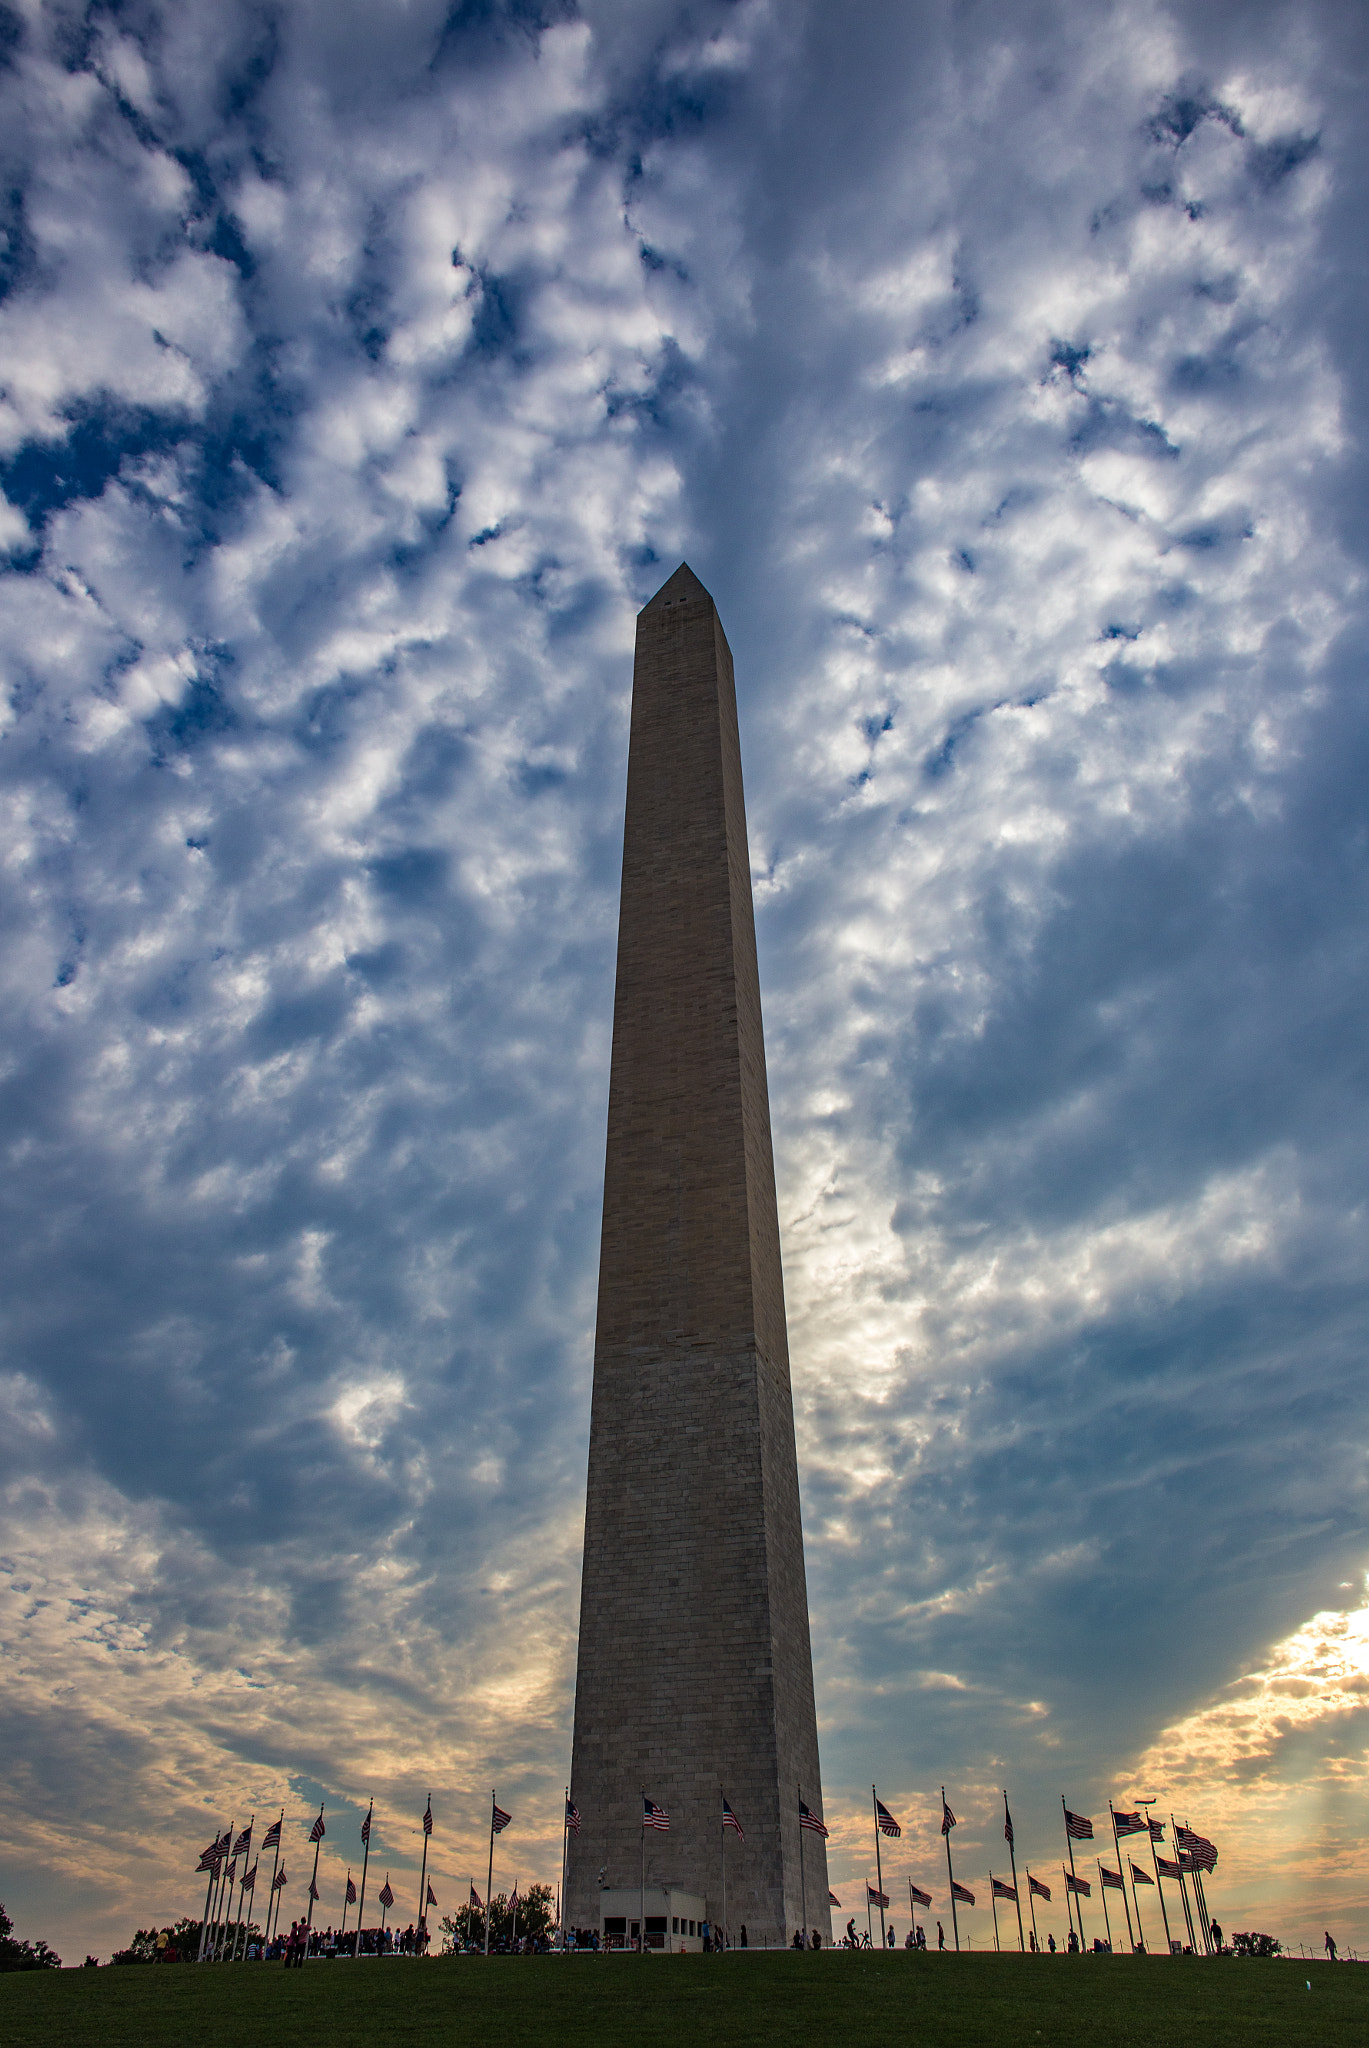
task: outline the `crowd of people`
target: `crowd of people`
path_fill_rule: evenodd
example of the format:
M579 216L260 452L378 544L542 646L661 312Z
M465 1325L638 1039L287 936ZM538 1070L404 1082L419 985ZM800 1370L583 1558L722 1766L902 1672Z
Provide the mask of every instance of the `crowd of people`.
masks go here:
M306 1959L332 1960L340 1957L371 1956L419 1956L427 1952L429 1941L427 1928L412 1924L401 1930L383 1927L335 1932L331 1925L325 1929L311 1928L302 1920L296 1920L285 1933L276 1932L270 1941L250 1940L246 1950L247 1961L279 1961L287 1967L301 1967Z

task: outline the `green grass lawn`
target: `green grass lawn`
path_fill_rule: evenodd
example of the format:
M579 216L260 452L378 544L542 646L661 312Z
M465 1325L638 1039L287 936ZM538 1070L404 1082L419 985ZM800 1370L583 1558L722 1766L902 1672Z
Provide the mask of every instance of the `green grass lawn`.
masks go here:
M655 2042L905 2044L1080 2044L1080 2048L1224 2048L1224 2044L1364 2044L1369 2023L1369 1966L1120 1957L919 1956L887 1954L448 1959L309 1964L302 1972L272 1965L124 1967L0 1976L0 2048L68 2048L68 2044L134 2044L134 2048L251 2039L273 2048L408 2044L593 2043L595 2048Z

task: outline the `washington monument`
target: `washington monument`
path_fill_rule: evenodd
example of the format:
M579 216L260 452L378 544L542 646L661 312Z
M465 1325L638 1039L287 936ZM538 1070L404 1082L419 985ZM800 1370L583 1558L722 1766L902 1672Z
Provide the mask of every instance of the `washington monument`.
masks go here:
M822 1810L789 1361L732 656L710 594L683 564L637 617L590 1443L571 1794L582 1823L569 1842L565 1924L597 1930L615 1889L623 1937L631 1944L639 1884L697 1897L714 1926L723 1920L723 1799L745 1830L726 1834L727 1925L752 1946L784 1944L800 1926L831 1937L823 1834L799 1825L800 1799L817 1818ZM641 1932L649 1947L697 1923L658 1895ZM643 1829L644 1797L668 1813L670 1830Z

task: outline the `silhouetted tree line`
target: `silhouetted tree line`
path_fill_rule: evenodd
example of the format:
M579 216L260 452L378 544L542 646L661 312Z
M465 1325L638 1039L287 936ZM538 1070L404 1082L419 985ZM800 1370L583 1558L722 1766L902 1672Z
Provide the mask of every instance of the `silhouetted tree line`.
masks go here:
M516 1941L520 1949L527 1938L538 1944L548 1942L555 1929L554 1895L550 1886L535 1883L517 1897ZM485 1913L467 1904L452 1915L444 1915L440 1923L443 1953L453 1953L463 1948L485 1948ZM515 1940L514 1911L509 1897L501 1893L492 1900L490 1915L490 1948L506 1953Z
M110 1959L113 1964L148 1964L170 1961L195 1961L198 1954L202 1924L199 1919L182 1918L172 1925L137 1930L129 1946L114 1953Z

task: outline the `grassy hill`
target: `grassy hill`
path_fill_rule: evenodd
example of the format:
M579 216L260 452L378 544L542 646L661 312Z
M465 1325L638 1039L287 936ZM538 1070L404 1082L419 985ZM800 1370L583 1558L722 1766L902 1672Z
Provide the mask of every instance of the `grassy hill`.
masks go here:
M657 2039L714 2046L881 2040L940 2048L1014 2047L1085 2048L1207 2048L1364 2043L1369 2022L1369 1968L1348 1964L1114 1957L920 1956L879 1954L451 1959L309 1964L303 1971L252 1965L106 1968L0 1976L0 2048L157 2048L215 2038L289 2042L292 2048L392 2048L397 2044L614 2048Z

